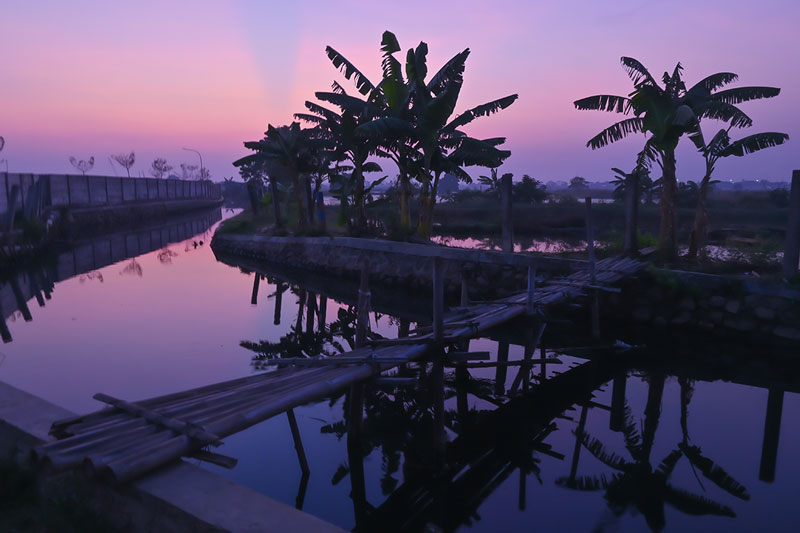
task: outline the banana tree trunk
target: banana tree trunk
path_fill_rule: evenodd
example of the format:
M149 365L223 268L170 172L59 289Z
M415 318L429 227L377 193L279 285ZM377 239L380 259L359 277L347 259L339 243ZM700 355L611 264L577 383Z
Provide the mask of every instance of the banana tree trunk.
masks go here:
M707 239L708 225L707 196L710 186L711 173L707 172L700 185L698 203L695 212L694 226L690 236L690 241L688 255L689 261L696 261L699 253L705 245Z
M431 165L432 155L426 150L424 156L424 160L423 177L425 181L421 194L421 200L419 221L417 234L427 240L430 236L430 229L431 222L428 218L428 214L432 209L429 204L432 202L431 195L432 178L431 173Z
M424 224L426 231L426 235L420 235L426 238L430 238L432 227L434 212L438 190L438 184L440 176L438 172L434 177L432 185L430 189L430 193L426 199L424 214ZM422 222L420 226L423 226Z
M366 200L364 192L365 188L363 172L363 163L356 159L352 176L355 182L354 187L355 226L358 233L365 231L366 221L365 204Z
M410 192L410 184L408 175L401 171L399 177L400 199L400 218L401 228L405 234L409 234L411 225L410 218L409 200Z
M661 212L659 243L660 256L666 261L673 261L677 256L677 245L676 228L677 222L676 199L677 188L676 169L676 162L674 149L665 149L663 153L663 173L660 202Z
M306 205L306 214L309 226L313 228L314 226L314 212L313 205L314 207L311 185L311 179L310 175L306 175L303 179L304 189L305 187Z
M297 208L297 226L300 231L305 230L307 226L307 216L303 199L304 189L305 188L301 182L301 177L297 171L292 171L291 175Z
M280 205L276 180L276 179L271 177L269 179L272 197L274 211L276 227L278 229L282 228L282 222L280 210Z
M420 209L417 230L418 236L422 238L428 238L430 233L428 220L427 219L427 214L429 210L430 194L430 181L424 183L420 192Z

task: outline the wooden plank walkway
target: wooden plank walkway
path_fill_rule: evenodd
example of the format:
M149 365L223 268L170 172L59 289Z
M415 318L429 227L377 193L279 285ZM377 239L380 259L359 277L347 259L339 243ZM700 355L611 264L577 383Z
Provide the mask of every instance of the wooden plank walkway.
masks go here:
M94 397L113 407L54 423L51 433L60 439L35 449L35 456L56 471L82 465L91 472L117 483L125 482L184 456L194 456L220 464L228 463L230 459L207 452L207 446L218 444L219 440L293 408L334 394L402 363L419 359L435 347L450 344L471 337L527 312L528 294L521 294L493 302L455 308L444 317L442 340L435 341L433 332L425 332L398 340L376 341L372 345L330 358L315 358L317 364L290 366L251 376L132 403L99 394ZM636 259L614 257L596 262L593 272L582 270L559 280L546 282L535 290L533 301L536 307L541 308L575 299L584 294L588 287L607 286L641 270L647 263Z

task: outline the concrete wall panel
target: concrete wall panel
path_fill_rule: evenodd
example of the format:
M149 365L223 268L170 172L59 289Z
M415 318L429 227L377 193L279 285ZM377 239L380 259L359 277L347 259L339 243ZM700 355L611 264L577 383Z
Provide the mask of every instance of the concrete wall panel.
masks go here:
M105 205L108 201L108 197L106 189L106 177L102 176L87 176L90 199L90 203L93 205Z
M87 176L67 175L70 197L70 205L77 206L84 206L89 204L89 190Z

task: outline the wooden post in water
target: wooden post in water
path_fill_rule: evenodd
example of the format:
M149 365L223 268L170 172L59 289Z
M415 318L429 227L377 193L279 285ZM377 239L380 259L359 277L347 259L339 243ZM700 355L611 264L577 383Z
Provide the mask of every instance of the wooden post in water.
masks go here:
M436 459L436 465L442 465L445 453L446 441L446 436L444 428L444 354L440 351L434 355L431 377L431 382L433 402L433 442Z
M622 373L614 378L613 383L611 406L609 426L610 430L620 432L624 426L625 416L624 412L625 406L625 391L626 387L627 373Z
M438 342L442 340L443 334L444 294L444 269L441 257L434 257L432 262L433 266L433 332L434 340Z
M759 480L767 482L773 482L775 478L780 429L782 414L784 391L776 389L769 389L761 458L759 474Z
M460 307L466 307L469 305L468 276L465 268L462 264L461 273L461 282Z
M623 252L627 254L635 254L638 249L637 235L638 223L639 187L639 173L637 168L626 180L625 197L625 231L623 243Z
M792 279L797 273L800 260L800 170L794 170L792 177L789 210L789 217L786 235L786 240L783 263L783 278L786 280Z
M7 325L5 318L5 314L2 308L1 301L0 304L0 337L4 343L9 343L13 341L13 338ZM2 289L2 285L0 285L0 289Z
M366 514L366 496L361 435L363 411L363 384L358 383L350 386L349 401L348 428L347 443L348 462L350 467L351 495L353 502L356 526L362 524Z
M498 342L497 361L499 363L496 370L495 387L495 394L499 396L505 394L505 382L506 382L508 366L505 364L508 360L509 354L509 344L504 342Z
M358 294L357 320L356 329L356 348L362 347L366 344L367 332L369 325L369 317L371 293L369 289L369 277L366 262L361 267L360 284Z
M302 331L302 324L304 307L306 300L306 292L304 289L300 289L298 297L298 313L295 326L295 331L300 332Z
M313 332L314 328L314 317L317 311L316 294L313 292L309 291L307 301L306 332L309 334Z
M536 310L535 305L535 299L536 267L532 265L528 267L527 284L527 289L526 310L528 315L530 316L534 314Z
M592 212L592 197L585 197L586 213L587 247L591 281L592 285L596 283L596 271L595 273L596 258L594 242L594 230ZM595 339L600 337L599 316L599 299L598 292L596 289L591 292L591 321L592 335Z
M460 424L462 428L468 424L469 412L467 393L467 388L470 375L465 362L457 363L455 369L456 379L457 401L457 411Z
M587 414L587 407L584 403L581 408L581 412L578 426L575 432L576 437L569 477L570 482L574 483L577 473L580 453L583 436L585 429Z
M306 455L304 449L296 419L292 409L289 409L286 413L287 415L292 435L294 446L296 451L302 474L306 477L310 472Z
M282 298L283 293L285 290L284 284L280 281L276 281L276 295L275 302L274 317L273 321L274 325L280 325L281 318Z
M254 280L251 298L251 305L257 305L257 302L259 287L261 276L258 272L254 272Z
M502 217L502 250L505 252L513 252L513 226L512 203L512 178L510 174L505 174L500 181L500 189Z
M32 321L32 316L23 295L16 276L12 276L9 282L17 304L17 308L21 313L25 322L29 322Z
M319 303L318 316L317 320L318 322L318 331L323 331L326 325L327 315L327 297L321 293Z

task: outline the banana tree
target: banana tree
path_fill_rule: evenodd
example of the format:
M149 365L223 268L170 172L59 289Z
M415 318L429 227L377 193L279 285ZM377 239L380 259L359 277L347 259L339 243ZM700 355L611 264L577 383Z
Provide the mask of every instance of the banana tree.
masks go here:
M370 139L356 134L356 129L359 125L370 121L378 110L370 103L348 95L342 90L332 92L317 92L316 95L320 100L329 102L340 107L342 112L338 113L308 100L305 104L310 113L296 113L295 118L314 124L316 134L330 142L330 160L340 161L347 159L352 165L352 172L346 177L352 182L344 188L351 193L349 197L355 210L354 227L357 232L364 231L366 222L365 202L367 196L364 176L365 172L378 172L382 170L377 163L366 161L370 156L375 154L377 146L376 142Z
M489 168L494 172L510 154L510 151L502 150L496 147L505 142L505 138L495 138L480 140L465 136L457 138L456 142L451 144L445 141L441 149L436 151L431 162L432 180L429 185L429 192L421 197L423 201L420 212L419 235L428 238L432 227L434 210L438 193L438 186L441 175L445 173L452 174L460 181L471 184L472 178L462 167L477 166Z
M754 134L732 142L729 135L730 127L726 129L720 129L710 142L705 142L701 128L690 137L705 159L705 173L699 188L699 197L695 213L694 226L690 236L688 258L694 262L705 245L707 237L708 225L707 196L712 184L712 177L717 161L721 158L733 155L739 157L771 147L778 146L785 143L789 138L787 134L774 132L769 132Z
M270 124L263 140L246 142L243 146L256 152L233 162L236 167L257 161L263 161L267 165L269 173L285 173L290 178L294 192L298 211L298 229L305 230L313 221L310 201L309 197L303 198L304 192L309 190L308 174L314 171L316 158L321 150L328 146L325 140L313 136L308 129L301 129L299 123L295 122L288 126L275 127Z
M401 222L406 229L410 227L408 204L409 179L414 176L422 183L419 233L424 237L429 236L437 181L435 160L441 160L457 152L459 148L470 146L490 156L492 166L496 160L505 158L509 152L498 150L491 143L473 139L465 142L467 135L458 129L479 117L492 114L511 105L517 98L516 94L505 97L471 109L451 120L462 87L465 62L470 52L467 48L449 60L427 81L427 44L423 42L406 53L405 76L400 61L393 56L402 49L393 33L386 31L383 35L381 46L383 54L381 83L376 87L339 53L329 47L328 53L335 65L340 67L347 78L352 77L361 93L368 96L368 101L381 109L379 117L357 128L358 132L377 141L383 149L380 153L390 155L399 168L398 182L401 192Z
M373 125L369 137L379 144L376 154L394 161L398 168L397 184L400 191L400 213L401 225L406 233L410 231L410 197L411 191L410 180L413 175L412 165L417 156L412 137L413 129L411 125L413 120L410 114L410 105L411 93L408 85L403 78L401 65L393 55L400 50L396 37L391 32L385 31L380 45L383 52L381 83L376 86L344 56L330 46L326 47L326 53L335 67L339 68L345 78L354 82L359 93L367 97L367 101L378 110L377 117L385 119L379 126ZM346 94L345 90L335 81L333 91L338 94ZM358 109L362 105L350 101ZM348 103L340 99L339 103Z
M663 173L660 199L661 215L659 246L663 258L670 261L677 256L676 213L676 198L677 186L675 150L681 137L696 132L701 119L706 118L724 121L735 127L749 127L753 121L735 105L746 101L777 96L781 89L769 87L742 87L717 91L722 87L737 80L738 75L728 72L717 73L703 79L688 90L682 78L682 66L678 62L672 74L664 73L662 88L642 63L631 57L621 57L621 64L635 86L629 96L597 95L574 101L577 110L598 110L634 116L622 120L605 129L586 143L589 148L597 149L636 133L650 134L644 152L661 167Z

